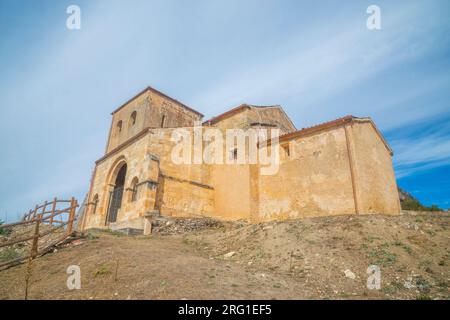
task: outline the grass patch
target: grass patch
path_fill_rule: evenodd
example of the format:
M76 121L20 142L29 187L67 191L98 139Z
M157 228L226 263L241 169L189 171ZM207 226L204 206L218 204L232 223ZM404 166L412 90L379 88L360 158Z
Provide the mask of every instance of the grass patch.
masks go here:
M94 277L106 275L111 273L111 271L110 271L108 266L104 265L102 265L99 269L95 271L93 275Z
M395 254L388 251L384 248L380 247L381 248L376 248L372 249L369 253L369 257L373 259L372 264L387 266L388 265L392 265L396 263L397 257Z
M90 240L98 239L99 237L96 235L90 232L87 234L87 239Z
M405 244L400 241L398 241L398 240L393 243L394 247L395 246L401 247L403 250L409 254L413 253L412 252L412 251L411 247Z
M423 293L427 293L430 291L430 287L431 287L427 280L422 277L423 276L418 276L416 280L416 285L420 292Z
M164 280L163 279L160 283L161 288L162 287L166 287L168 284L168 282Z
M0 261L8 261L13 260L20 257L22 253L15 248L13 247L6 247L0 251Z

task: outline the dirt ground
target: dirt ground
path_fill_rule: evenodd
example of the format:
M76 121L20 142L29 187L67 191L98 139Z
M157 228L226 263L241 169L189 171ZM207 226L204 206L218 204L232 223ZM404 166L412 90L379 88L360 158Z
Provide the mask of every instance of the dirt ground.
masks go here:
M450 250L449 213L409 213L398 216L369 215L309 218L300 220L251 224L243 222L227 223L204 229L176 232L164 232L163 228L158 228L160 232L149 237L139 236L127 236L111 232L92 231L84 238L33 261L29 299L449 299L450 268L449 264ZM26 269L25 264L0 271L0 299L24 299ZM81 290L68 290L66 269L69 265L78 265L81 269ZM378 265L381 275L381 289L367 289L368 265ZM175 223L165 230L179 231Z

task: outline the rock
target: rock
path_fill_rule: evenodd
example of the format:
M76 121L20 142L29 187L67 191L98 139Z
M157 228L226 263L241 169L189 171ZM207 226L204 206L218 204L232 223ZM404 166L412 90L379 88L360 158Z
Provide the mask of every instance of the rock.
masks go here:
M204 229L209 229L220 228L224 226L222 222L209 218L172 218L168 221L161 219L156 219L152 221L152 233L158 233L162 235L178 234L182 234L189 233Z
M408 279L404 282L404 286L406 289L410 289L415 288L415 284L414 286L413 281L412 276L411 278L410 276L406 278Z
M226 254L224 256L225 259L228 259L235 255L235 253L236 252L232 251L230 252L229 252Z
M348 278L352 279L352 280L356 278L355 274L352 271L348 269L344 271L345 276Z
M70 243L74 246L77 246L83 244L83 241L82 241L78 239L79 240L75 240Z

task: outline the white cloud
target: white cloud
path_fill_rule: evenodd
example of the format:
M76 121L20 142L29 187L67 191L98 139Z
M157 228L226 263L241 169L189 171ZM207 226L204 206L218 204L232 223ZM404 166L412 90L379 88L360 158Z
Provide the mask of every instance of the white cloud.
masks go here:
M396 140L391 141L391 144L395 152L394 158L396 170L396 174L398 178L404 177L418 172L428 170L437 167L450 164L450 138L449 131L445 124L444 124L421 136L413 135Z
M400 63L414 59L431 49L438 39L429 34L430 28L416 29L411 27L411 23L421 11L420 7L412 6L390 15L390 20L383 25L383 31L376 33L368 31L365 27L343 21L339 33L330 38L324 33L310 34L307 41L302 34L291 37L275 51L283 53L270 60L254 59L258 62L230 72L218 81L212 83L206 91L193 99L194 104L213 113L224 111L230 107L244 102L265 104L276 103L281 100L289 102L287 107L301 115L304 120L324 118L324 113L333 116L337 113L332 103L333 96L357 85ZM365 105L363 112L367 114L375 113L378 109L369 110ZM323 102L322 108L310 109L310 105L317 105Z

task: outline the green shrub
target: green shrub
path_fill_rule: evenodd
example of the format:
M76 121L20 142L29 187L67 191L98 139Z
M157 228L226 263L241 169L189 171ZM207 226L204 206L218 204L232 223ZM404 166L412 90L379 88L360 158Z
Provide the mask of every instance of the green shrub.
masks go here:
M436 205L433 204L432 206L428 207L423 205L416 199L406 199L400 203L403 210L422 211L435 211L439 212L443 210Z
M6 235L6 231L5 229L1 227L2 224L3 226L4 222L1 220L0 220L0 235Z
M0 252L0 261L8 261L13 260L21 256L21 253L13 247L5 247L7 248L3 248Z

